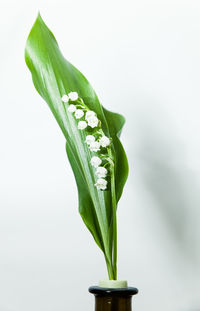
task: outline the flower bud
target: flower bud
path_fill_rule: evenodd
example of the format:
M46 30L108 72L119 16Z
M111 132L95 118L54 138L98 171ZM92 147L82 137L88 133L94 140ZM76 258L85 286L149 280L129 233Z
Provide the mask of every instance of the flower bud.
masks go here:
M78 119L82 118L84 114L83 110L79 109L78 108L75 112L75 118Z
M83 130L87 127L87 123L84 121L79 121L78 125L78 129Z
M96 152L100 150L100 143L96 141L95 141L91 143L89 147L90 149L90 151L92 151Z
M99 141L100 145L103 147L107 147L110 143L111 142L109 138L106 136L102 136Z
M78 98L78 93L76 92L70 92L68 95L69 99L72 101L76 101Z
M107 174L107 172L108 172L106 168L104 167L99 166L96 171L96 176L97 174L98 178L105 178Z
M88 120L88 125L93 128L97 127L99 122L98 118L95 116L90 116L89 118L88 116L87 122Z
M62 101L66 103L69 101L69 98L65 93L62 97Z
M105 190L107 187L107 181L105 179L101 178L99 178L96 183L95 186L96 186L98 190Z
M86 141L85 142L89 145L93 142L95 142L95 137L92 135L87 135L86 137Z
M76 111L76 106L72 104L70 104L68 108L68 110L71 114L72 113Z
M99 157L95 156L92 157L90 162L93 167L97 168L102 162L102 161Z

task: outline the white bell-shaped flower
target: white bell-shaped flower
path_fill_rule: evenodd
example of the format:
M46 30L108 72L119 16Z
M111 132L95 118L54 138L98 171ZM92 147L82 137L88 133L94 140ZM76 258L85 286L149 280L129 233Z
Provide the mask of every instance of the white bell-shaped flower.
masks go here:
M107 187L107 181L105 179L101 178L99 178L96 183L95 186L96 186L98 190L105 190Z
M62 101L66 103L69 101L69 98L65 93L62 97Z
M93 117L95 116L95 112L94 111L90 111L90 110L86 112L85 118L88 122L88 118Z
M83 121L79 121L78 125L78 129L83 130L87 127L87 122Z
M70 92L68 95L69 99L72 101L76 101L78 98L78 93L76 92Z
M92 142L95 142L95 137L92 135L87 135L86 138L86 142L89 146Z
M109 138L106 136L102 136L99 141L99 142L102 147L106 147L111 144L109 143L111 142Z
M108 172L106 168L104 167L99 166L96 170L96 174L98 177L99 178L105 178L107 174L107 172Z
M82 118L84 115L84 114L83 110L79 109L78 108L75 112L75 118L78 119Z
M98 156L94 156L92 157L90 162L92 166L96 168L100 165L101 165L102 161Z
M89 118L88 116L87 122L88 120L88 125L93 128L97 127L99 122L98 118L95 116L90 116Z
M91 143L89 147L90 151L96 152L100 150L100 143L96 141L95 141Z
M76 111L76 106L72 104L70 104L68 108L68 110L71 114L72 113Z

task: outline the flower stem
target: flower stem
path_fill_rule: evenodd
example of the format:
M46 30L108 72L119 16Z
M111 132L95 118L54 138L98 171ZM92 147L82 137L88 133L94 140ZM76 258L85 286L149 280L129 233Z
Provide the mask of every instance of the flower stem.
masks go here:
M109 142L109 146L107 147L107 151L108 157L106 157L107 162L104 165L104 167L109 164L110 165L111 185L112 216L112 234L113 232L112 239L112 245L110 253L109 260L105 254L105 257L106 262L109 278L111 280L117 280L117 214L116 216L117 208L116 196L115 187L115 170L114 161L112 153L112 150L110 146L111 140ZM89 111L89 109L85 104L83 100L79 97L76 106L81 108L85 111ZM99 119L98 130L93 134L98 134L102 135L102 137L105 135L101 127L101 122Z

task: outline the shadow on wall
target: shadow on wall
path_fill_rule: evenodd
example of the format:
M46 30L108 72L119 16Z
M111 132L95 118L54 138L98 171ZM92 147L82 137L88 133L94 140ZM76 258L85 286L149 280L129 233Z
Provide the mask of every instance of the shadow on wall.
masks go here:
M178 136L177 129L177 125L172 123L172 118L164 111L162 106L157 104L148 102L148 105L143 103L137 108L135 120L137 129L134 127L137 137L137 150L133 150L132 158L137 160L139 164L140 176L145 187L153 197L162 219L168 227L174 242L186 259L193 262L199 262L200 258L199 242L200 208L200 198L199 194L200 184L199 171L191 165L190 160L187 156L189 147L184 139L184 133L182 133L181 140Z

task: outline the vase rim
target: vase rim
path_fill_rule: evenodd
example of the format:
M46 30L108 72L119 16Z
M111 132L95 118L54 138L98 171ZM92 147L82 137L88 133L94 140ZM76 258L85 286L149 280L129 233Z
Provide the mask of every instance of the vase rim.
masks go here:
M108 296L112 295L121 296L129 296L136 295L138 293L138 289L134 287L120 288L105 288L97 286L92 286L88 288L89 292L95 295L102 296Z

